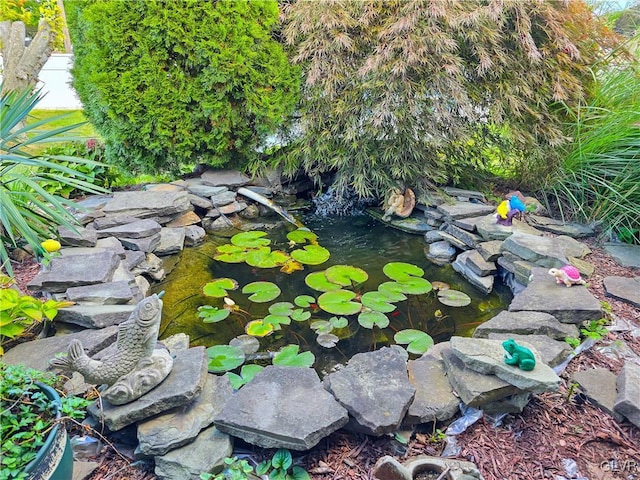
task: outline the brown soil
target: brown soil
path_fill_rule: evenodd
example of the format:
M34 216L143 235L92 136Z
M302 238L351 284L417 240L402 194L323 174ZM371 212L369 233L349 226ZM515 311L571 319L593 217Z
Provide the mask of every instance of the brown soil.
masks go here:
M597 349L591 349L574 359L562 376L565 381L559 392L536 395L521 414L507 416L501 425L495 426L486 416L456 439L461 450L458 458L475 462L486 480L529 480L556 479L556 475L566 475L562 459L576 460L581 476L593 480L640 480L640 429L627 422L618 423L612 417L590 403L581 395L569 390L570 382L566 381L575 370L603 366L617 373L623 364L620 359L606 355ZM376 438L337 432L323 440L313 449L302 454L293 452L297 462L309 471L313 480L371 480L374 463L383 455L393 455L401 461L417 455L441 455L445 444L435 429L446 431L446 424L420 426L406 446L391 437ZM640 310L626 303L605 296L602 279L611 275L630 277L640 275L640 270L621 267L592 241L587 241L594 252L585 258L597 268L595 274L589 278L589 289L599 300L609 302L614 318L623 319L636 328L640 327ZM151 465L131 460L130 450L115 443L105 448L97 461L101 463L88 480L152 480L157 478L152 472ZM601 344L614 344L622 340L640 356L640 337L635 337L628 331L611 333ZM28 281L38 272L38 266L29 261L13 266L19 286L23 289ZM274 452L245 445L257 462Z

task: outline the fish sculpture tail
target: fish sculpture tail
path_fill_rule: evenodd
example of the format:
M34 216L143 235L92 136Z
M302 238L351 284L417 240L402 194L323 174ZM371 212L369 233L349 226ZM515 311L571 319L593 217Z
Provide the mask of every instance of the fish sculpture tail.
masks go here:
M68 352L66 356L62 357L55 358L50 361L50 366L61 369L73 369L77 366L78 360L85 355L82 343L76 339L71 341L68 348Z

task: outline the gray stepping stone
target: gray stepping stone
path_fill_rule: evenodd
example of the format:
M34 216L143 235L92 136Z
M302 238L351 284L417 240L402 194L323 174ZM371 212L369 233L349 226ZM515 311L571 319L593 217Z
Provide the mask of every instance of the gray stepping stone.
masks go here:
M549 366L543 363L540 355L532 345L528 344L521 345L530 349L536 357L536 367L530 371L524 371L516 366L508 365L504 362L505 351L502 346L502 342L496 340L469 338L453 336L450 340L450 345L453 352L468 367L480 373L491 374L525 391L534 392L557 391L561 380Z
M223 206L218 207L211 209L206 213L206 217L212 218L216 218L222 215L229 215L240 212L247 208L247 204L243 202L233 201L232 202Z
M477 231L477 224L485 218L485 214L481 216L473 217L468 217L460 219L456 219L452 221L453 225L468 231L473 232Z
M479 243L476 248L484 260L488 262L494 262L502 255L501 248L503 241L501 240L493 240Z
M176 216L169 222L165 224L166 227L171 228L175 228L191 226L201 222L200 218L194 211L190 211ZM210 201L207 206L202 208L208 208L212 207Z
M98 305L78 304L70 307L60 309L56 317L56 322L61 322L73 324L92 329L97 329L119 324L127 320L137 305Z
M481 277L492 275L497 273L497 268L495 263L490 261L486 261L478 251L479 250L471 250L466 257L466 265L472 272Z
M453 235L443 230L440 230L440 234L441 238L457 248L464 251L474 247L467 245L464 241Z
M170 216L180 214L191 209L187 191L169 191L155 190L153 191L116 192L111 200L103 207L103 211L107 214L123 214L132 216L140 219L144 218Z
M481 237L466 230L451 224L449 224L442 230L447 234L451 235L463 243L466 247L471 248L475 248L477 244L482 241Z
M482 202L486 202L486 198L484 194L480 192L452 187L443 187L443 191L448 195L456 197L463 197L469 199L474 199L478 200Z
M126 258L126 252L124 248L118 239L114 237L110 236L109 237L101 238L97 240L95 248L99 248L117 253L120 258Z
M617 395L614 406L614 411L628 419L632 423L640 428L640 366L631 362L627 362L618 374L617 383Z
M185 246L192 247L204 242L206 235L206 231L201 227L197 225L190 225L185 228Z
M125 304L129 302L133 299L133 293L127 281L115 281L100 284L76 287L71 287L66 290L66 296L70 301L77 302L85 302L102 305L112 305Z
M110 236L118 238L127 238L138 239L148 237L153 235L159 233L162 227L159 223L152 219L143 219L134 222L116 226L98 231L98 237L103 238Z
M603 282L607 296L608 296L627 302L640 308L640 277L636 277L632 278L616 276L610 276L605 278Z
M342 427L348 422L348 413L322 385L316 372L310 368L276 366L270 365L256 375L251 382L242 387L224 407L215 420L215 424L218 429L235 437L241 438L249 443L268 448L284 448L294 450L307 450L318 444L320 440Z
M324 380L325 386L348 411L353 421L354 430L371 435L380 435L396 431L399 427L414 398L415 389L408 380L406 358L399 348L384 347L377 351L356 354L349 361L345 367L326 376Z
M586 225L558 220L546 217L531 214L528 218L531 223L539 230L550 232L559 235L565 235L574 238L581 238L593 236L595 234L594 229Z
M570 237L565 236L551 237L543 237L517 232L505 240L502 246L502 250L512 253L522 259L540 266L550 268L560 268L568 263L568 257L575 257L580 258L591 252L590 249L585 245Z
M476 217L488 214L494 211L495 207L480 203L462 202L458 201L453 204L443 204L436 207L438 211L450 219L459 219L467 217Z
M154 252L156 255L161 256L176 254L183 250L185 242L186 232L185 227L179 227L175 228L163 227L160 232L160 243L155 247Z
M407 218L401 219L403 218L393 217L388 220L383 220L383 214L381 210L376 208L366 208L365 213L378 220L399 230L409 233L416 234L424 234L427 232L435 229L435 227L429 225L424 217L415 213Z
M543 268L532 268L532 280L523 291L515 295L508 309L510 312L521 311L541 311L552 315L561 322L579 324L585 321L596 320L602 317L601 303L589 292L585 286L577 285L568 288L563 284L557 284L554 277L548 274L548 270Z
M593 369L583 370L575 372L572 376L572 380L578 384L580 388L590 401L612 416L618 421L622 421L622 416L614 411L614 405L616 401L616 386L617 376L607 369L603 368L595 368Z
M146 455L152 456L157 455L163 455L170 451L189 443L196 438L201 430L211 425L226 403L233 396L233 390L227 376L219 376L208 374L202 393L189 405L180 406L138 424L137 435L140 450Z
M454 394L447 378L443 362L435 357L426 355L416 360L410 360L407 365L409 380L416 390L414 399L410 406L405 418L405 423L416 424L447 420L453 417L459 410L459 400Z
M436 241L429 244L428 248L425 246L426 257L433 263L441 266L450 263L455 258L457 251L449 242L443 241ZM439 231L437 231L439 238L442 238Z
M139 220L138 218L131 215L125 214L114 214L110 215L106 215L102 217L96 218L93 223L95 229L99 231L106 229L113 228L122 225L129 224L135 222Z
M172 370L165 380L149 392L133 402L123 405L115 406L103 399L100 405L97 401L89 405L87 410L98 422L104 422L111 431L117 431L127 426L179 406L188 404L200 395L207 377L208 358L204 347L195 347L176 354Z
M250 182L250 178L240 172L233 170L208 170L203 172L200 178L205 185L218 186L222 185L232 187L239 187L247 184Z
M619 264L622 266L640 268L640 246L636 245L614 244L608 244L603 247L614 259Z
M476 228L478 232L486 241L497 240L504 240L516 232L521 232L533 235L542 236L542 232L527 224L516 219L513 220L513 226L504 226L497 223L495 214L490 214L483 219L476 223Z
M562 340L567 337L579 337L579 331L577 326L573 324L565 324L560 322L553 316L547 313L534 311L522 311L516 312L504 311L478 326L474 332L473 337L478 338L488 338L491 333L517 334L524 335L531 334L540 335L544 335L557 340Z
M58 232L62 244L67 246L88 247L94 247L98 239L97 232L92 228L77 227L75 231L63 226L58 226Z
M211 197L211 202L214 207L222 207L234 203L236 198L236 193L232 191L227 191L215 195Z
M207 185L203 183L191 183L187 185L188 191L192 194L201 197L209 198L216 195L224 193L229 191L227 187L223 186L215 186Z
M484 293L486 294L490 293L493 289L495 279L494 276L480 276L473 271L469 265L468 258L474 251L470 250L460 254L452 264L453 269L464 277L473 285Z
M124 247L130 250L141 251L146 253L150 253L154 251L156 247L160 244L161 238L160 232L148 237L140 238L118 238Z
M545 335L537 335L531 334L523 335L507 333L490 333L487 338L502 341L509 339L515 340L518 344L529 343L535 348L540 355L543 362L551 367L562 364L573 351L567 342L555 340Z

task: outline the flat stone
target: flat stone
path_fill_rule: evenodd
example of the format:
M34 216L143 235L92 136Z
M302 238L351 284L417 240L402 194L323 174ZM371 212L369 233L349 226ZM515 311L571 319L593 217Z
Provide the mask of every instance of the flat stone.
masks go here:
M429 244L425 249L427 259L437 265L444 265L450 263L455 258L457 251L451 244L445 241L438 241Z
M486 202L486 198L484 194L480 192L471 190L461 189L460 188L445 186L447 187L443 187L443 191L448 195L456 197L463 197L478 200L482 202Z
M434 227L428 224L423 216L419 216L415 213L408 217L403 219L404 218L393 217L388 220L384 220L382 211L378 208L366 208L365 213L378 220L399 230L409 233L422 235L429 231L434 230Z
M126 238L139 239L157 234L162 228L160 224L154 220L150 219L144 219L142 220L137 220L134 222L104 229L97 232L100 238L111 236L118 238Z
M562 340L568 337L579 337L579 331L577 326L573 324L567 324L559 322L555 317L547 313L535 311L503 311L477 327L473 334L473 338L489 338L490 333L525 335L544 335L557 340Z
M130 270L138 266L146 260L146 254L140 251L126 250L125 253L125 261L126 265Z
M495 279L494 276L479 276L468 266L468 262L467 260L472 251L461 252L452 264L452 268L459 273L465 278L474 286L486 294L490 293L493 289Z
M201 219L196 213L192 211L188 211L177 216L165 225L168 228L174 228L185 227L199 223L200 223ZM212 205L209 200L209 205L204 208L208 208Z
M100 249L95 251L89 248L87 253L75 254L71 253L52 258L48 268L44 271L39 273L28 285L28 290L40 290L55 293L62 293L69 287L98 284L111 281L113 274L120 262L120 258L116 253Z
M581 238L593 236L595 234L594 229L586 225L570 222L564 222L559 220L532 214L528 218L531 223L539 230L550 232L559 235L565 235L574 238Z
M627 361L617 376L617 395L614 406L614 411L619 414L625 417L636 426L640 428L640 366Z
M233 170L206 170L200 177L203 183L207 185L216 186L222 185L232 187L239 187L247 184L250 182L250 178L240 172Z
M640 246L636 245L614 244L606 244L604 248L613 258L616 262L622 266L640 268Z
M229 204L211 209L206 213L206 217L212 218L216 218L222 215L228 215L240 212L247 208L247 204L243 202L234 201Z
M430 244L442 241L442 238L440 234L440 231L436 230L432 230L425 233L424 238L426 243Z
M86 302L103 305L112 305L125 304L129 302L133 299L133 293L127 281L117 281L85 286L71 287L66 290L66 295L69 300L75 302Z
M186 236L186 231L184 227L168 228L170 227L163 227L160 232L160 241L153 251L155 255L162 256L176 254L183 250Z
M436 206L437 210L450 219L458 219L468 217L476 217L488 214L494 211L495 207L481 203L461 202L458 201L453 204L443 204Z
M214 207L222 207L235 202L236 198L236 193L233 191L227 191L220 193L211 197L211 202Z
M180 406L138 424L137 435L140 450L146 455L152 456L165 454L169 451L189 443L196 438L201 430L211 425L226 403L233 396L233 390L227 376L219 376L208 374L202 393L188 405Z
M478 232L486 241L497 240L504 240L510 236L515 232L520 232L538 236L542 236L543 232L538 230L524 222L514 219L512 226L504 226L497 223L495 214L490 214L480 221L476 223L476 228Z
M184 244L188 247L192 247L203 243L206 236L206 231L201 227L197 225L190 225L185 228L185 239Z
M440 229L440 235L442 240L446 241L455 247L461 250L468 250L474 247L468 245L462 240L455 236Z
M79 461L73 460L73 475L71 480L86 480L93 472L99 465L97 462L87 461Z
M445 217L443 213L439 212L436 208L432 208L424 206L417 204L415 209L421 209L423 212L425 217L442 222L444 218Z
M456 219L451 222L457 227L461 228L470 232L475 232L477 229L477 224L485 218L485 215L481 215L483 216L460 218L462 219Z
M172 192L181 191L185 188L177 182L173 182L171 183L149 184L144 185L144 191L163 192Z
M116 341L118 330L118 326L112 326L103 329L95 330L85 330L75 333L50 337L42 339L38 339L19 344L6 351L1 360L8 364L23 364L28 367L42 371L49 370L49 361L61 353L66 353L69 345L72 340L80 340L87 355L92 356Z
M102 217L96 218L93 223L94 228L98 231L136 222L140 219L128 214L113 214L111 215L106 215Z
M348 411L353 421L355 430L372 435L381 435L396 431L399 427L414 398L415 389L409 381L406 360L397 348L384 347L377 351L356 354L350 359L345 367L324 377L324 385Z
M494 415L508 413L512 414L521 413L529 402L532 394L526 392L506 397L496 401L483 404L481 408L484 413L488 415Z
M124 248L118 239L112 236L108 236L110 237L101 238L97 240L95 247L103 249L112 251L118 254L120 258L126 258L126 252Z
M536 360L536 367L530 371L524 371L516 366L508 365L504 362L505 351L502 346L502 342L496 340L459 337L455 336L450 339L450 345L453 352L468 367L480 373L492 374L522 390L535 393L558 390L561 380L550 367L543 363L540 355L532 345L528 344L521 345L532 350Z
M111 200L103 207L103 211L107 214L124 214L139 218L159 217L175 215L191 210L191 204L190 204L187 191L182 190L176 191L148 191L116 192Z
M58 226L58 232L62 244L67 246L90 247L95 247L98 237L96 232L94 229L85 227L77 227L75 231L63 226Z
M176 353L172 370L168 377L159 385L139 399L125 405L115 406L103 399L101 406L96 402L90 404L87 410L98 422L104 422L111 431L117 431L127 426L179 406L188 404L194 400L201 392L207 377L208 358L204 347L195 347L182 352Z
M577 371L572 375L572 380L578 384L583 392L591 402L601 408L602 410L611 415L618 421L622 421L622 416L614 412L614 405L616 401L616 386L617 376L607 369L603 368L594 368L590 369Z
M477 250L470 250L466 258L466 265L472 272L481 277L497 274L497 268L494 262L485 261L484 259Z
M453 393L452 388L447 379L443 361L433 357L425 356L415 360L410 360L407 365L409 380L416 390L414 399L410 406L405 418L405 423L416 424L447 420L453 417L459 410L459 400Z
M79 304L59 309L56 318L56 322L61 322L79 325L85 328L96 329L104 328L113 325L117 325L128 319L136 305L98 305Z
M227 402L220 414L215 418L215 424L218 429L253 444L266 448L285 448L295 450L307 450L318 444L320 440L348 423L348 413L322 385L316 372L309 368L274 366L270 365L260 372L247 384L234 394L233 401Z
M564 284L557 284L554 277L548 274L547 268L532 268L532 280L523 291L515 295L508 309L510 312L521 311L539 311L551 314L562 323L570 323L579 324L585 321L596 320L602 317L601 303L582 285L575 285L567 288Z
M524 335L507 333L490 333L488 336L489 339L503 341L509 339L513 339L519 344L528 343L533 346L540 355L543 362L552 368L563 363L572 352L573 348L567 343L563 341L555 340L545 335L528 334Z
M132 274L137 275L146 274L144 275L149 275L152 279L160 281L165 277L165 272L163 268L163 262L159 257L152 253L145 253L145 259L141 262L134 268L131 271Z
M215 186L207 185L203 183L195 184L196 183L187 185L188 191L192 194L202 197L209 198L216 195L230 191L226 186Z
M145 252L146 253L153 252L156 247L160 244L161 238L160 232L151 236L143 238L119 238L120 242L122 243L125 248L132 250Z
M588 277L592 276L595 271L595 267L590 263L582 259L570 256L568 257L569 263L577 268L582 276Z
M198 208L201 209L207 209L211 208L212 204L210 198L206 197L208 198L201 197L197 195L189 194L188 197L190 202L193 206Z
M476 408L488 403L495 402L506 397L523 393L520 389L503 380L493 375L483 374L475 371L467 367L453 352L450 348L445 348L441 353L445 369L447 373L448 379L455 392L466 405Z
M494 262L502 255L501 248L503 241L501 240L493 240L479 243L476 247L477 250L485 261L490 262Z
M550 237L541 237L524 233L516 232L505 240L502 246L502 250L510 252L522 259L543 267L550 268L560 268L568 263L567 257L575 257L580 258L591 252L590 249L585 245L568 236Z
M221 432L214 427L209 427L201 432L193 442L162 455L154 457L155 468L154 472L160 480L194 480L199 479L201 473L213 471L216 467L224 464L224 459L232 455L233 447L233 441L230 436Z
M466 230L456 226L452 224L448 224L443 230L444 232L453 236L465 244L468 248L475 248L476 245L481 242L481 237Z
M603 282L607 296L609 296L626 302L638 307L640 307L640 277L636 277L632 278L616 276L605 277Z

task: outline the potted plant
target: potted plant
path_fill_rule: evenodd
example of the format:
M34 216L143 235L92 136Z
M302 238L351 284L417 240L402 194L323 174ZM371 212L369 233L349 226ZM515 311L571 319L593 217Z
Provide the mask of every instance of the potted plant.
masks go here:
M59 378L50 373L42 372L19 365L10 365L0 362L0 437L1 464L0 469L0 480L28 479L32 480L67 480L72 477L73 461L71 448L63 419L68 418L83 418L87 401L78 397L61 397L53 387Z

